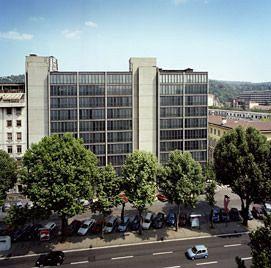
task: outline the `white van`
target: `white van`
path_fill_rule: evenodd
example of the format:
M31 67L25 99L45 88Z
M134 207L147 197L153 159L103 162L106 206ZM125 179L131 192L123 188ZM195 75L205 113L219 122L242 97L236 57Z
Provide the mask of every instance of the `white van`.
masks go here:
M9 236L0 236L0 252L2 251L6 251L10 249L11 247L11 237Z

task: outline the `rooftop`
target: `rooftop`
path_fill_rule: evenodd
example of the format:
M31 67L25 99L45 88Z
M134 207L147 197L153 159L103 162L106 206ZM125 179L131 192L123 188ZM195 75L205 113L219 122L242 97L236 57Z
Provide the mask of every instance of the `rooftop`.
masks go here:
M208 121L209 124L211 124L219 126L223 126L224 128L233 129L239 126L241 126L245 128L252 127L253 127L260 131L271 131L271 121L266 122L258 121L247 120L241 119L239 120L235 119L231 119L220 116L210 115ZM223 119L223 123L222 121Z

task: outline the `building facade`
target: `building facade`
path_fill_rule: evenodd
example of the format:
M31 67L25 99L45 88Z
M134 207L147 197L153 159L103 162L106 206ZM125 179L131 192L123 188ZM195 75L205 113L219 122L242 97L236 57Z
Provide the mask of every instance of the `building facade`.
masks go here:
M4 83L0 85L0 145L0 149L6 151L11 156L19 160L21 158L27 147L26 109L25 92L25 88L24 83Z
M195 72L191 69L181 70L162 70L157 67L155 58L131 58L129 62L129 71L123 72L61 72L57 70L57 61L52 57L40 57L32 55L26 57L26 83L28 99L28 146L38 141L45 136L53 134L61 134L68 132L83 139L85 146L96 154L101 165L112 163L116 168L120 168L128 154L136 150L142 150L150 152L157 156L162 163L168 159L169 152L176 149L184 151L190 151L194 158L204 164L207 160L207 118L208 74L204 72Z
M245 128L252 127L256 128L259 131L268 139L266 140L271 140L271 121L261 122L263 121L256 121L240 119L240 120L214 115L210 115L208 119L208 128L209 140L208 157L210 161L213 161L214 150L215 150L216 145L221 137L228 132L235 128L239 126L241 126Z
M259 105L271 105L271 90L266 90L264 91L247 91L240 93L234 101L233 103L234 107L239 107L243 108L248 109L251 104L249 103L256 103Z

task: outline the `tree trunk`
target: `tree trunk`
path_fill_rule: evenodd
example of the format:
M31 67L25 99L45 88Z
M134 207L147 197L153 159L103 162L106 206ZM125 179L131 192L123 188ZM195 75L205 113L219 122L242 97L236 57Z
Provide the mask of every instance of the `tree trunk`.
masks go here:
M142 208L138 208L138 213L140 222L139 227L139 234L142 235Z
M66 215L65 214L61 216L61 241L63 241L64 243L66 236L66 232L68 224L68 220Z
M211 225L210 226L212 230L214 228L213 217L214 210L212 206L210 214L210 221Z
M102 215L102 223L101 236L102 240L104 237L104 232L105 220L105 216L103 212Z
M124 220L124 214L125 206L125 202L122 202L122 206L121 215L121 221L123 224Z
M177 217L176 222L176 233L178 230L179 221L180 209L180 204L177 204L177 215L176 219Z
M241 199L242 212L243 220L243 224L244 226L248 226L248 214L249 206L250 204L248 200L246 200L246 204L245 204L243 199Z

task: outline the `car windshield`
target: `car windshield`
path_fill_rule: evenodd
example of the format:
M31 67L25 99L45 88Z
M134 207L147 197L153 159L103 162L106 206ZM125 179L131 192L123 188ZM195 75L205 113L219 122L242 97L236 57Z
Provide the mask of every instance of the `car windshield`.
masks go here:
M150 220L149 219L145 219L145 223L150 223Z
M88 225L87 224L83 224L82 227L82 228L86 229L84 228L88 228Z
M194 254L198 253L197 252L197 251L196 247L192 247L191 249Z
M108 227L112 227L112 223L110 222L109 222L105 225Z

